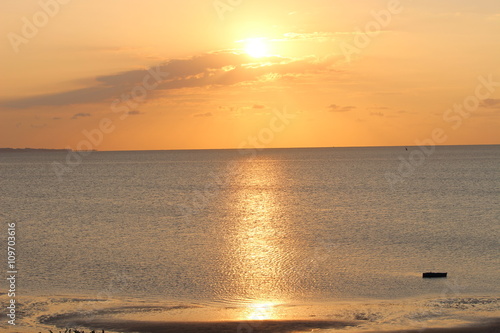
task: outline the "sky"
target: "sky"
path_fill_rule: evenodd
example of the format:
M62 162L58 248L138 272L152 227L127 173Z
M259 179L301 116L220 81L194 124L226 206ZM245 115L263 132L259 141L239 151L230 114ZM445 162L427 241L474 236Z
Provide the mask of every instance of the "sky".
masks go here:
M366 146L410 146L422 144L460 145L465 144L500 144L500 0L309 0L185 0L181 1L159 0L3 0L0 7L0 147L15 147L121 150Z

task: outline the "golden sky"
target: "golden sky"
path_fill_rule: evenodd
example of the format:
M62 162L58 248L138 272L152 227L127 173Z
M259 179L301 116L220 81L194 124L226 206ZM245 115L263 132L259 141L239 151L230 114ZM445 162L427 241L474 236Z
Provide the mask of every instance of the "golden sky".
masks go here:
M63 148L109 150L187 149L256 147L366 146L415 145L421 142L444 144L500 144L500 0L310 0L185 0L181 1L159 0L24 0L0 2L0 57L0 147ZM439 141L432 134L439 128L444 134Z

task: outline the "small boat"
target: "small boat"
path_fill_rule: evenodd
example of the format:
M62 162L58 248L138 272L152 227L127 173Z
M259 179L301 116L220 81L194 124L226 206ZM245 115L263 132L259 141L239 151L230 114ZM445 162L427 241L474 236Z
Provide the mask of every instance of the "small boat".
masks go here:
M442 273L434 272L425 272L422 277L425 278L445 278L447 277L447 273L446 272Z

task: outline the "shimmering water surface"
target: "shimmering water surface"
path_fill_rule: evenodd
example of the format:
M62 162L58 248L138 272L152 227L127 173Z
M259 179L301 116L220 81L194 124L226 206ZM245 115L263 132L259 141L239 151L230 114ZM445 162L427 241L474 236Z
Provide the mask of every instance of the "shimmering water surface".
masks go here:
M324 303L360 299L400 299L430 295L479 295L494 297L499 295L500 146L468 146L464 147L438 147L432 154L409 169L401 164L416 148L352 148L263 150L258 152L230 150L127 152L94 152L84 156L81 164L65 164L68 155L64 152L8 153L0 155L2 221L17 223L18 243L19 289L26 295L78 294L93 297L123 297L214 306L251 306L258 304ZM427 280L421 278L422 271L448 271L449 279ZM401 182L391 185L387 173L404 176ZM265 316L260 308L258 319L272 318L272 307ZM58 175L54 170L54 162L59 162ZM61 164L66 168L61 176Z

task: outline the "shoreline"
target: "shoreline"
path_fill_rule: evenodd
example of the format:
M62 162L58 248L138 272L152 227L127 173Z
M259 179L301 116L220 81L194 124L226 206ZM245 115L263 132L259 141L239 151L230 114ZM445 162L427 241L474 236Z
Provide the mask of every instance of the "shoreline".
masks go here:
M217 332L221 333L244 332L254 332L269 333L273 332L288 333L307 330L310 331L328 329L342 330L348 328L351 333L421 333L425 332L430 333L493 333L500 332L500 317L487 322L454 327L435 327L415 329L373 331L361 330L363 331L350 330L358 325L354 322L335 321L317 320L275 320L253 321L230 321L208 322L147 322L136 320L96 320L92 322L78 321L71 320L72 323L90 330L101 330L128 333L176 333ZM56 326L60 328L65 327Z
M64 331L69 328L88 331L125 332L151 333L170 332L256 332L281 332L285 333L302 331L368 333L470 333L474 332L485 333L500 332L500 297L471 295L422 297L391 300L335 301L300 303L254 303L248 304L208 303L154 300L142 298L95 297L80 295L67 295L49 296L25 296L20 298L18 325L11 327L6 323L1 323L0 332L39 333ZM1 295L0 299L3 304L5 295Z

